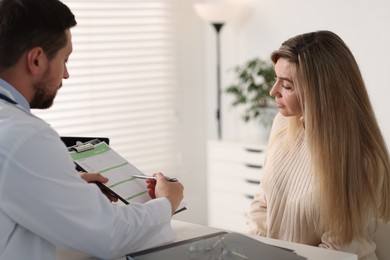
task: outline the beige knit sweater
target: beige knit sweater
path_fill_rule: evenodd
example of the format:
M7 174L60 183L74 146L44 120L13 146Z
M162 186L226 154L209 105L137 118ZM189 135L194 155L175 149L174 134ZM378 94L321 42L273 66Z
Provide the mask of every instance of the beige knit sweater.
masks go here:
M360 260L364 259L371 260L377 259L375 255L375 244L372 239L374 234L374 223L368 224L370 236L363 240L355 241L349 245L340 247L333 244L326 230L321 230L317 224L320 217L318 209L320 202L316 201L313 195L313 175L310 168L311 159L310 154L306 145L302 128L299 138L293 143L287 151L281 147L285 141L283 135L275 137L287 123L287 119L279 113L275 119L271 132L269 144L267 151L267 157L261 183L252 203L248 219L249 233L267 237L344 251L358 254Z

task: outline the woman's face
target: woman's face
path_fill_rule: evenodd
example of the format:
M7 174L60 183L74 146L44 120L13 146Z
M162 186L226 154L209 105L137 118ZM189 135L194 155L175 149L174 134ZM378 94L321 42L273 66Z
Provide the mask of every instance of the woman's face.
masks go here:
M275 65L276 81L271 90L270 95L275 98L275 101L280 113L286 117L290 116L294 116L301 117L302 113L301 109L292 79L292 65L287 59L283 58L279 58Z

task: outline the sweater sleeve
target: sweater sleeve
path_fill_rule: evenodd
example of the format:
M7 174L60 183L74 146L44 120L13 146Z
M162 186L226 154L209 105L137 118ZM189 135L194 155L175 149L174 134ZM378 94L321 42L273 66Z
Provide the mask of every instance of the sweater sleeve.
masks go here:
M376 246L375 242L373 240L375 224L373 220L368 226L368 234L364 238L360 239L354 239L351 243L344 245L340 246L335 244L332 239L328 232L322 234L321 238L321 242L318 246L321 248L331 249L357 254L359 260L376 260L377 258L375 254Z
M266 236L267 234L267 206L265 194L261 184L260 185L257 191L251 204L251 205L247 220L248 232L253 235Z
M341 246L338 246L334 244L328 239L326 235L323 235L322 238L321 244L318 246L321 248L330 249L357 254L359 260L375 260L377 259L375 253L376 245L374 241L370 239L355 240L353 241L349 244Z
M267 201L265 193L263 187L263 182L261 182L256 193L252 202L251 203L250 210L248 214L247 221L248 233L263 236L267 236ZM275 118L273 124L270 135L270 140L275 137L278 131L280 131L282 125L281 121L283 121L283 117L278 113ZM269 155L268 152L266 157L266 159ZM264 171L263 176L267 173ZM266 165L267 158L264 163Z

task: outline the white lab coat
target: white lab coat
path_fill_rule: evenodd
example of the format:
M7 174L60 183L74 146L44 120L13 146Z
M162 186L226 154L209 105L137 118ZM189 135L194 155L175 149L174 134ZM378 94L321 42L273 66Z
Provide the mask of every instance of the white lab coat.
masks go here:
M65 147L57 133L46 123L22 108L0 100L0 259L55 259L57 245L80 251L101 258L116 258L131 252L175 240L175 234L170 225L171 215L171 206L169 201L165 198L154 199L144 204L134 204L126 206L120 206L111 203L94 184L88 184L78 176L73 163ZM11 93L0 86L0 92L12 98Z

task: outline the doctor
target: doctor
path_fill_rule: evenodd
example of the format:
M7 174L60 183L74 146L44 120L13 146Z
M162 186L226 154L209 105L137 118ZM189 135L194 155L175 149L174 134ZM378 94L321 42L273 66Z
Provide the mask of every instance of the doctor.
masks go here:
M96 186L89 184L78 175L64 145L55 131L46 123L30 113L30 108L46 109L51 106L58 90L62 84L62 80L69 77L66 64L72 51L71 33L69 29L76 25L74 16L67 6L57 0L1 0L0 5L0 259L55 259L57 246L63 246L101 258L117 258L133 251L175 240L175 234L170 225L171 217L183 197L183 186L178 182L167 182L162 174L157 173L157 183L149 183L150 191L156 198L144 204L133 204L129 206L119 206L111 203ZM89 181L97 180L106 181L101 175L89 174L82 177Z

